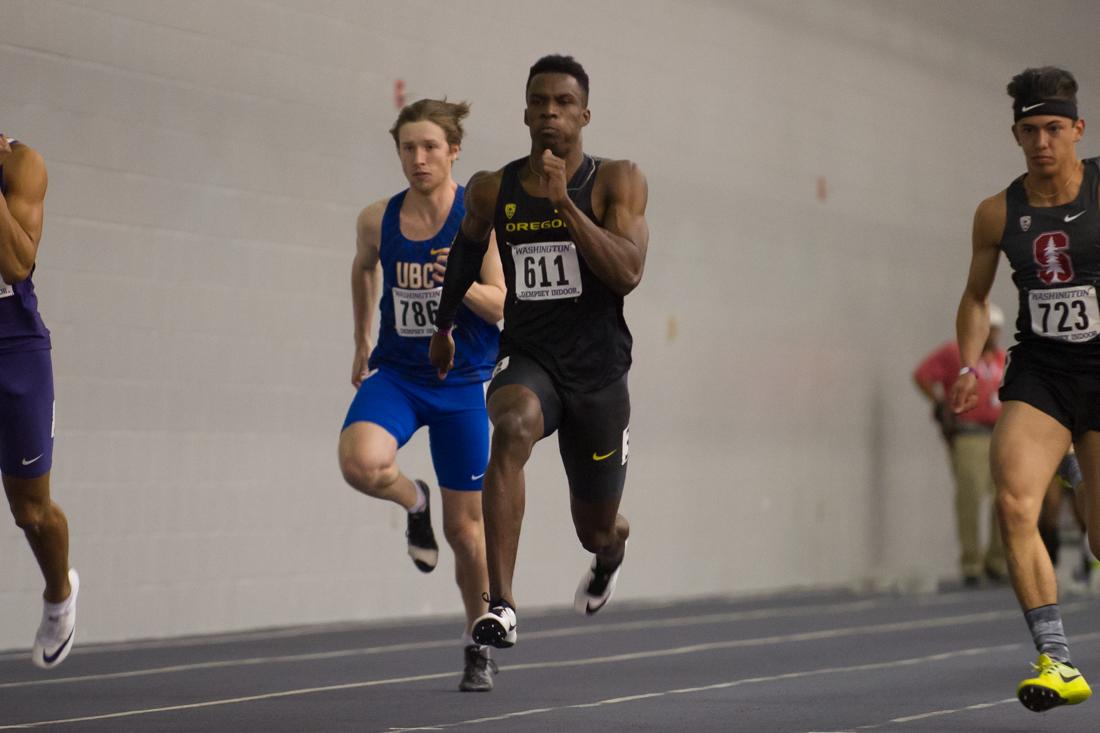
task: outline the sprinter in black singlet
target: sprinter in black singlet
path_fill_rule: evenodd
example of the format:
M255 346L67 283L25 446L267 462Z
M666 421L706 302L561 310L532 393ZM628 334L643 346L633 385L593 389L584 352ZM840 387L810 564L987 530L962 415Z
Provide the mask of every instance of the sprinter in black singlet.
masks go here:
M623 316L623 297L640 283L649 240L645 214L648 187L639 167L627 160L599 160L583 153L582 129L589 122L587 73L571 56L546 56L531 67L527 83L525 121L533 141L530 154L492 173L477 173L466 188L466 214L452 248L430 351L431 361L443 378L454 361L454 342L450 334L456 308L477 274L494 228L508 288L500 354L488 392L488 412L494 427L483 495L490 593L489 610L474 626L475 641L504 648L516 643L516 618L512 582L524 504L524 466L536 442L556 431L569 484L573 522L582 545L595 555L575 594L575 607L580 613L594 614L606 603L614 589L630 529L619 509L628 458L629 393L626 387L632 341Z
M951 393L956 414L975 406L976 382L973 369L988 331L988 297L1002 250L1009 261L1020 297L1016 339L1000 393L1004 408L992 436L991 460L1010 577L1039 654L1034 675L1018 684L1017 696L1026 707L1037 712L1086 700L1092 692L1080 672L1073 666L1059 608L1054 570L1039 533L1038 520L1047 486L1072 442L1083 472L1088 534L1094 553L1100 548L1100 351L1100 315L1096 287L1100 277L1100 167L1095 159L1080 161L1075 150L1086 126L1077 113L1075 78L1063 69L1047 67L1024 70L1008 86L1014 109L1013 133L1025 156L1027 171L1005 190L979 204L975 217L969 278L958 310L957 329L963 367Z

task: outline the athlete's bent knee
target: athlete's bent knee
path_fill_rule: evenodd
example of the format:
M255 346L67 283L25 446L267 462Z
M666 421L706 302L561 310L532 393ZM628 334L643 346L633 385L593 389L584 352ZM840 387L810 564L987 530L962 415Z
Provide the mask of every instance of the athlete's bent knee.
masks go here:
M340 467L345 481L356 490L369 495L373 495L387 485L391 469L391 465L383 465L356 455L341 456Z
M468 520L460 521L444 521L444 535L448 544L452 549L456 556L474 556L484 547L484 532L480 522Z
M14 500L10 508L16 525L26 533L38 533L48 520L48 503L29 500Z
M585 550L592 553L597 553L613 546L618 541L618 535L614 526L604 529L596 529L580 527L577 528L577 536Z
M995 503L997 513L1002 529L1007 533L1037 530L1038 521L1037 502L1003 491L998 493Z
M509 410L495 416L492 440L494 447L509 451L514 450L529 451L540 436L532 425L533 421L529 419L519 410Z

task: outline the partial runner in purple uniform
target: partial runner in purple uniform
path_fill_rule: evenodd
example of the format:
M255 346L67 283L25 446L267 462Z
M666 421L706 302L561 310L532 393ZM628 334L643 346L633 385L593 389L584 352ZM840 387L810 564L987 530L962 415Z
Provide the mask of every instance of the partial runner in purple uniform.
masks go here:
M51 499L49 478L52 463L54 400L50 335L39 314L32 279L42 228L47 175L42 156L31 148L0 133L0 337L0 473L14 521L24 532L45 578L43 617L33 645L32 660L38 667L51 668L61 663L70 652L75 635L76 601L80 581L75 570L69 567L67 518Z

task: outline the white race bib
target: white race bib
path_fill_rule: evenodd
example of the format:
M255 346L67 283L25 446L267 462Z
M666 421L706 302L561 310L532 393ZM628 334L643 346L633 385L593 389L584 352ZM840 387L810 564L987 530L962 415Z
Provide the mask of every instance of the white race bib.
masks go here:
M14 295L14 291L13 286L7 284L7 283L0 281L0 298L10 297Z
M394 306L395 328L400 337L430 337L434 331L434 325L442 291L441 287L430 289L405 289L393 287L391 291L393 296Z
M1033 290L1029 292L1029 306L1032 330L1035 334L1052 339L1070 342L1088 341L1100 335L1100 312L1095 286L1090 285L1050 289Z
M570 241L543 242L513 245L511 249L515 267L515 294L518 299L529 301L575 298L582 294L582 286L579 262L575 244Z

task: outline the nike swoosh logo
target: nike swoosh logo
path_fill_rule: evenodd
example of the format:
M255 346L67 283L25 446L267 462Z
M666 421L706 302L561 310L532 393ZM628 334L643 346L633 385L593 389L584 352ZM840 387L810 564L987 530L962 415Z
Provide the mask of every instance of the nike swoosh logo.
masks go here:
M485 473L480 473L482 474L475 475L471 475L470 480L476 480L480 479L484 477Z
M44 454L39 454L39 455L29 460L24 458L21 462L23 466L27 466L32 464L39 460Z
M448 247L449 248L431 249L430 251L430 255L434 256L440 253L445 252L450 248Z
M1033 105L1020 107L1022 112L1027 112L1042 106L1046 103L1041 102Z
M75 631L75 624L66 640L62 643L52 655L47 653L43 649L43 660L48 665L54 663L70 643Z
M594 452L591 458L595 461L602 461L608 458L617 452L617 449L603 455L599 455Z
M1069 683L1081 677L1082 675L1078 674L1068 677L1063 674L1059 672L1060 677L1064 683Z
M1071 222L1083 215L1088 210L1085 210L1071 216L1067 214L1064 218L1064 222Z

